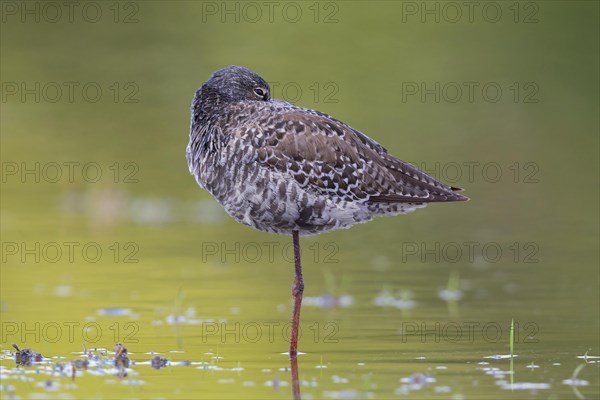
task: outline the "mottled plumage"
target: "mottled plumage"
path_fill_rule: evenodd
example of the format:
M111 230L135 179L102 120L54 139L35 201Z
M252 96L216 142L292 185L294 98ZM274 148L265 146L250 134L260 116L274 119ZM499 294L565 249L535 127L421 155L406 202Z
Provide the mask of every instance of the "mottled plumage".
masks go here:
M457 193L458 189L437 181L411 165L390 155L385 148L359 131L327 114L271 99L269 86L260 76L245 68L233 66L218 71L197 91L192 102L190 138L186 153L190 171L201 187L209 191L232 217L242 223L263 231L285 234L299 231L301 235L311 235L368 221L377 216L402 214L434 202L459 201L468 199Z

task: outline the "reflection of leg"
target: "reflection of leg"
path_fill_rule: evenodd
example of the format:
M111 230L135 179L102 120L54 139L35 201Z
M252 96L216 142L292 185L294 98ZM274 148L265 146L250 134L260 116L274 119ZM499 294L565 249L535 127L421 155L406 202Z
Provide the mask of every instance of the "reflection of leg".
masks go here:
M300 400L301 398L300 389L300 385L298 368L297 355L290 355L291 376L293 400Z
M300 317L300 312L304 286L302 271L300 250L299 235L299 231L293 231L294 262L295 266L295 278L292 287L293 302L292 317L292 325L290 343L290 356L296 356L297 354L298 337Z

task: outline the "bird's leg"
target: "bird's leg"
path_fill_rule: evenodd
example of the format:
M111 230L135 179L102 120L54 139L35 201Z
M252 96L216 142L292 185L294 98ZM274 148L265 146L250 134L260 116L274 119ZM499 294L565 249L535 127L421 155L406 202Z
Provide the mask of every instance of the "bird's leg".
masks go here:
M301 400L300 383L299 377L298 366L297 355L290 355L291 379L292 377L292 400Z
M295 278L292 287L293 302L292 315L292 324L290 342L290 356L297 356L297 351L298 337L300 317L300 312L304 286L302 271L300 250L299 235L298 231L292 231L294 252Z

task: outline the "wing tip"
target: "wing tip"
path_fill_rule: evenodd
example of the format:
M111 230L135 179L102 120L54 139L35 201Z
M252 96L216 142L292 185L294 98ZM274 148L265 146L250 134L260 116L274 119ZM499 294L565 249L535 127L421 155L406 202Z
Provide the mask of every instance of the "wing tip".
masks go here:
M424 201L433 202L444 202L465 201L470 201L470 198L461 194L457 193L454 191L447 191L440 193L433 193L429 195L430 197Z
M451 201L470 201L470 198L461 194L456 193L452 193ZM450 189L451 187L452 192L460 192L465 190L463 188L451 186Z
M455 201L468 201L472 200L470 198L466 196L456 194L457 198L456 197Z

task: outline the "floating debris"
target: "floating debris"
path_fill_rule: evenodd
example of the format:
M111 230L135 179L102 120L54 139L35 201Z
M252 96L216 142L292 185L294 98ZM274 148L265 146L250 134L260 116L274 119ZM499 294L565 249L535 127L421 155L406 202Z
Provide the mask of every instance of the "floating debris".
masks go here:
M416 306L416 302L411 299L412 293L408 291L399 291L397 296L395 296L388 290L383 290L373 301L376 306L385 307L392 307L403 310L404 309L411 309Z
M333 383L338 384L344 384L349 382L349 379L337 376L338 375L333 375L332 378Z
M437 393L451 393L451 387L447 386L435 386L434 388L434 392Z
M210 319L206 320L198 319L192 319L184 315L179 315L171 314L165 317L165 321L170 325L197 325L215 323L215 320Z
M303 300L303 304L307 306L311 306L318 307L323 309L344 308L351 307L354 303L354 297L350 295L334 296L327 293L317 297L307 297Z
M587 351L586 354L579 356L575 357L579 359L584 359L585 361L589 363L594 363L599 361L591 361L595 359L597 360L600 359L600 356L591 356L587 354Z
M76 374L77 370L87 370L87 369L89 365L89 359L85 358L78 358L71 361L72 371L72 378L74 381Z
M589 381L584 380L580 379L566 379L562 381L563 384L573 386L585 386L589 385Z
M49 379L41 382L37 382L35 386L40 387L46 390L47 391L58 391L60 387L60 383L57 382Z
M491 359L509 359L512 357L518 357L518 355L513 355L507 354L509 355L496 355L486 356L482 358Z
M437 381L431 375L419 372L418 372L410 375L410 376L399 379L405 385L402 385L395 390L395 395L407 395L412 391L421 390L426 386Z
M170 314L165 317L165 322L170 325L195 325L219 323L225 323L227 320L221 320L217 321L213 319L197 319L197 312L195 307L188 307L183 313L177 312ZM174 308L178 309L180 307L178 305Z
M126 347L120 343L117 343L114 350L115 354L114 358L115 364L115 366L128 368L130 364L130 360L128 357L128 351Z
M535 383L527 382L511 383L505 382L499 386L505 390L539 390L550 389L551 385L547 383Z
M370 395L368 396L355 390L343 390L339 391L323 391L323 397L327 398L336 399L345 399L368 398L372 398Z
M97 314L100 316L110 316L114 317L121 316L128 316L132 315L132 310L128 308L112 307L108 307L110 308L102 308L97 310Z
M32 366L34 362L39 362L43 361L43 357L41 353L35 352L30 348L20 349L18 345L13 342L12 347L18 351L15 353L15 361L17 365L28 366Z
M512 371L506 371L499 369L501 368L493 367L486 367L481 369L486 375L490 375L494 376L494 378L498 379L502 379L506 376L504 375L508 375L512 374Z
M0 392L8 392L9 397L7 398L11 399L15 399L17 398L14 393L16 389L15 388L13 385L10 385L0 384Z
M417 386L420 388L430 383L436 382L436 380L428 374L418 372L412 374L405 378L401 378L399 382L407 383L412 386Z
M460 279L458 271L451 271L446 288L439 291L438 294L439 298L445 301L450 302L457 301L461 299L464 293L460 289Z
M121 381L121 384L128 385L144 385L145 383L145 381L136 379L127 379L129 380L125 380Z
M157 355L156 355L151 359L150 364L152 368L158 370L168 365L168 360Z
M130 365L130 360L128 354L127 348L120 343L117 343L114 350L115 353L114 358L114 364L118 371L116 375L118 377L121 379L127 376L127 372L126 370Z
M287 381L283 381L276 377L271 380L267 381L266 381L264 385L268 387L272 387L276 390L277 390L281 387L284 387L289 385Z
M463 296L463 292L459 290L455 290L443 289L438 292L438 296L441 300L448 301L459 301Z

